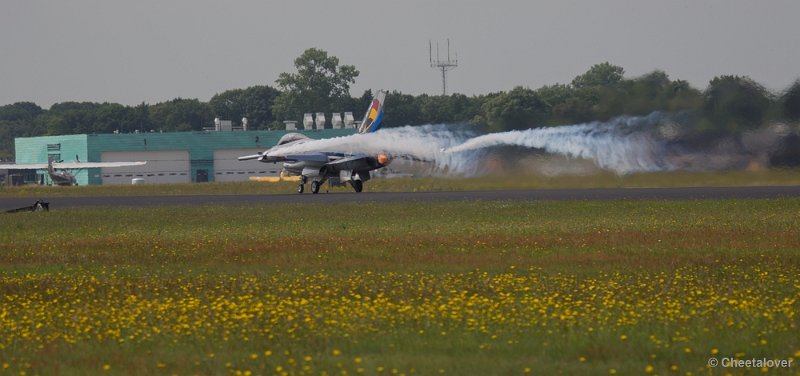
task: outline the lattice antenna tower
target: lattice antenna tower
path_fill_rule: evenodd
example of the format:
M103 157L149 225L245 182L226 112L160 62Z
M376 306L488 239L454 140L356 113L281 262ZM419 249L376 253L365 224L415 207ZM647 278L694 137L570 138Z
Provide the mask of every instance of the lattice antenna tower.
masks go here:
M448 37L447 42L447 60L441 60L439 50L439 45L437 41L437 58L434 60L432 56L432 43L433 42L429 41L429 54L430 66L435 69L440 70L442 75L442 95L447 95L447 72L457 67L458 65L458 56L456 51L455 55L455 59L451 61L450 54L450 43Z

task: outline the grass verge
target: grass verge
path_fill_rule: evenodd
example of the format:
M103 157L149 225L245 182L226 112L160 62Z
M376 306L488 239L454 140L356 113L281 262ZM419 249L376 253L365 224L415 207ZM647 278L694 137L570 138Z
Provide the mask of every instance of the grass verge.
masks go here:
M78 209L0 217L0 367L7 372L35 374L270 373L464 374L575 373L707 373L709 357L800 359L797 312L800 299L800 199L606 202L486 202L301 205L134 209L130 208ZM771 369L791 374L794 369Z

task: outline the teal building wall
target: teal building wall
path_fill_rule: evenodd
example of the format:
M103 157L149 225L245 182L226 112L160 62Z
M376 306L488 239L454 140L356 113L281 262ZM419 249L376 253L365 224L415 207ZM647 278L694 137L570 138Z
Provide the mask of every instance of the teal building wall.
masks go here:
M207 170L209 181L214 181L214 151L226 149L267 149L275 145L287 131L233 131L231 132L193 132L118 134L90 134L20 138L15 139L16 163L46 163L48 159L57 157L66 162L73 162L76 157L83 162L102 162L101 157L103 152L188 150L189 154L192 181L196 181L197 170ZM355 134L355 129L334 129L295 131L314 139L330 138ZM84 169L73 172L79 185L95 185L103 183L99 169Z
M79 160L84 162L88 161L87 135L82 134L78 135L48 136L24 138L15 138L15 160L17 164L34 163L46 163L51 159L55 161L60 160L67 162L74 162L77 156ZM90 172L84 169L72 171L80 185L88 184ZM39 175L46 175L46 169L38 172Z

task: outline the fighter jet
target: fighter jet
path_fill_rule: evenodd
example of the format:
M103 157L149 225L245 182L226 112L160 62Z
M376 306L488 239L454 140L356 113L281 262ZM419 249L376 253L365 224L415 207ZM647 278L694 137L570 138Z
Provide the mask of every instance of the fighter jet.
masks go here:
M296 133L286 133L275 146L263 152L256 154L239 157L238 160L257 160L267 163L283 163L283 174L290 176L300 176L300 183L296 191L302 195L306 185L309 181L312 194L318 193L322 185L327 181L332 185L343 185L350 184L355 192L361 192L363 188L363 183L370 179L370 171L387 166L391 161L391 156L386 153L380 153L376 155L370 155L363 153L351 153L339 151L329 151L290 153L295 146L315 141L302 134ZM359 134L375 132L380 128L383 118L383 109L386 91L378 91L372 100L358 129Z

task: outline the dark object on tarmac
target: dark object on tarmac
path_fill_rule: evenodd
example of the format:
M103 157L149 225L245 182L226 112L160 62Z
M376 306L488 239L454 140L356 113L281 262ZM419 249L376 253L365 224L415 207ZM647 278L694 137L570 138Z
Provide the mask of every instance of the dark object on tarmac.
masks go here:
M31 212L49 211L49 203L41 200L37 200L33 205L6 211L6 213Z

